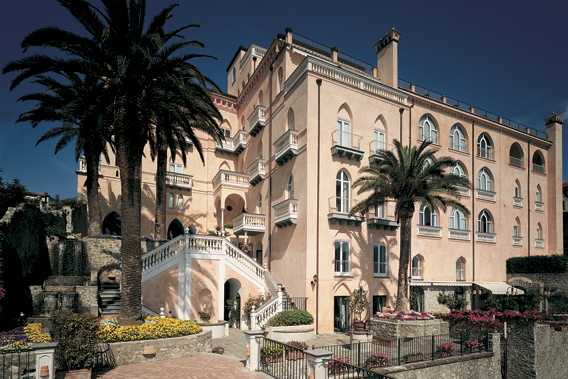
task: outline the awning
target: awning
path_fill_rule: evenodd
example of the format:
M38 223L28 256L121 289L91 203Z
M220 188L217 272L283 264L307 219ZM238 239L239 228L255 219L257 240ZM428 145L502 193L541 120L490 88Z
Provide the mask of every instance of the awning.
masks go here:
M510 295L514 291L520 294L524 294L524 291L518 288L514 287L510 285L505 282L474 282L474 284L486 290L495 295L505 295L508 291Z
M421 281L414 280L410 282L410 286L415 286L424 287L428 286L437 287L468 287L472 286L472 282L460 281Z

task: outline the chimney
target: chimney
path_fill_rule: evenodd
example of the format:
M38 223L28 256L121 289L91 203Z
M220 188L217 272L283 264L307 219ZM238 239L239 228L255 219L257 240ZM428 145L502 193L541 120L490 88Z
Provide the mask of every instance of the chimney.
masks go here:
M398 43L401 33L393 28L373 47L377 53L377 59L378 79L384 84L394 88L398 88Z

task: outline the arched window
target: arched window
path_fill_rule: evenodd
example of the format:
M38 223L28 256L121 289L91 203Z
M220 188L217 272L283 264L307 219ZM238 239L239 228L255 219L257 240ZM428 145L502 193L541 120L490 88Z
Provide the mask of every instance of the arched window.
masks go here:
M435 124L432 119L428 116L423 116L419 122L419 140L424 141L429 141L435 144L438 144L438 132Z
M288 128L290 130L294 130L295 128L295 121L294 112L292 108L290 108L288 112L287 118Z
M510 155L510 161L509 163L514 166L523 168L524 166L524 154L521 146L517 143L516 142L511 145L510 152L509 157Z
M433 165L434 162L432 158L430 157L429 157L425 160L424 165L423 169L424 167L424 169L428 168L428 167Z
M486 210L482 210L479 215L478 218L478 232L481 233L493 233L493 224L492 219L490 215Z
M543 203L542 192L542 190L540 186L541 185L537 185L536 195L535 200L537 203Z
M290 175L287 182L286 191L287 199L293 199L294 197L294 184L293 175Z
M114 235L121 236L121 216L117 213L113 211L108 214L104 219L102 225L102 233L106 235Z
M236 68L233 68L232 73L232 80L231 84L235 84L234 83L236 79Z
M258 102L260 106L263 106L264 105L263 100L263 91L261 91L263 90L259 91Z
M521 222L519 218L518 217L515 219L515 223L513 226L513 237L520 237L521 235Z
M545 162L543 154L538 150L534 152L533 159L533 171L541 174L545 174Z
M177 208L179 210L183 210L183 197L180 193L180 195L178 195Z
M542 225L539 223L538 222L536 233L536 240L543 240L543 232Z
M520 183L517 179L515 182L514 189L514 197L518 199L522 198L521 193L521 188Z
M259 197L257 203L256 212L257 214L261 214L262 212L262 195L259 195Z
M488 159L493 159L493 150L491 141L489 137L486 133L483 133L479 136L477 144L477 156L480 157Z
M423 258L419 255L415 255L412 260L412 279L422 279L423 269Z
M349 178L345 170L339 170L336 176L336 203L337 211L341 213L349 213L350 209L350 183Z
M173 193L169 193L168 202L168 207L169 209L173 209L174 208L174 204L175 198Z
M428 226L438 226L438 216L436 210L431 210L427 205L423 204L422 204L419 211L419 225Z
M451 212L450 219L450 229L465 230L466 230L466 218L463 212L455 208L453 208Z
M465 134L463 130L459 124L455 124L451 129L450 134L450 149L452 149L460 151L465 152L467 148L466 143Z
M492 183L492 179L490 174L489 171L484 168L483 168L479 171L478 176L478 189L491 192L493 190Z
M283 89L284 79L283 81L284 76L283 75L283 70L281 66L278 71L278 88L279 92L283 90L284 88Z
M450 170L451 174L462 177L466 178L466 172L462 164L458 161L457 161L452 165Z
M464 281L465 279L465 259L462 257L461 257L457 259L456 264L456 280L459 281Z

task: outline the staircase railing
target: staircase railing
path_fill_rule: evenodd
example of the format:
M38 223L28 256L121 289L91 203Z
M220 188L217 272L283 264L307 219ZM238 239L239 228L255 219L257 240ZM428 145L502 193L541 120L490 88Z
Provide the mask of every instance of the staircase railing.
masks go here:
M265 269L259 264L254 260L244 253L238 248L233 244L225 239L223 239L224 245L224 251L227 257L237 263L251 272L255 276L262 281L264 281L265 275Z
M251 320L251 330L260 329L265 326L267 321L278 313L282 311L282 290L279 284L277 291L277 295L257 309L253 305L250 316Z
M148 270L162 262L179 253L185 251L185 239L183 235L177 237L142 255L142 271Z

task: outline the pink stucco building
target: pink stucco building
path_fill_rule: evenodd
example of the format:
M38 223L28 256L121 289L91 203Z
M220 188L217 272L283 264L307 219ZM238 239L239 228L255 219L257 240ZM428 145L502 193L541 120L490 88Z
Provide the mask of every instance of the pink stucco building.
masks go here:
M375 46L377 65L370 65L287 30L284 35L278 35L267 49L254 45L239 48L227 68L227 93L212 95L224 118L225 141L221 146L203 135L205 165L192 150L185 168L180 159L170 162L168 215L169 233L173 238L189 227L193 234L203 235L221 225L232 223L231 236L224 238L187 236L189 244L155 263L145 263L143 290L145 303L157 307L166 305L176 316L197 318L197 312L206 309L217 319L225 318L223 307L225 299L275 290L265 272L286 288L289 296L307 298L307 308L316 318L316 331L323 333L344 328L348 321L346 299L355 288L367 289L374 311L395 302L399 249L399 228L390 205L364 217L348 217L349 210L359 197L350 187L362 166L376 164L378 150L391 149L394 138L412 146L429 139L441 155L449 155L459 162L451 171L469 178L474 188L461 188L462 201L472 213L467 217L454 210L431 210L417 205L412 236L411 288L419 308L428 311L444 310L435 300L440 291L459 292L471 302L481 300L470 293L502 293L507 289L505 263L509 257L562 253L562 118L554 114L544 120L546 131L537 131L398 78L398 45L401 34L393 28ZM99 182L105 218L103 232L112 233L112 219L120 213L118 167L102 162ZM142 235L153 235L155 181L155 163L148 159L143 160ZM78 195L85 198L84 170L78 170ZM253 246L246 259L238 247L245 243Z

